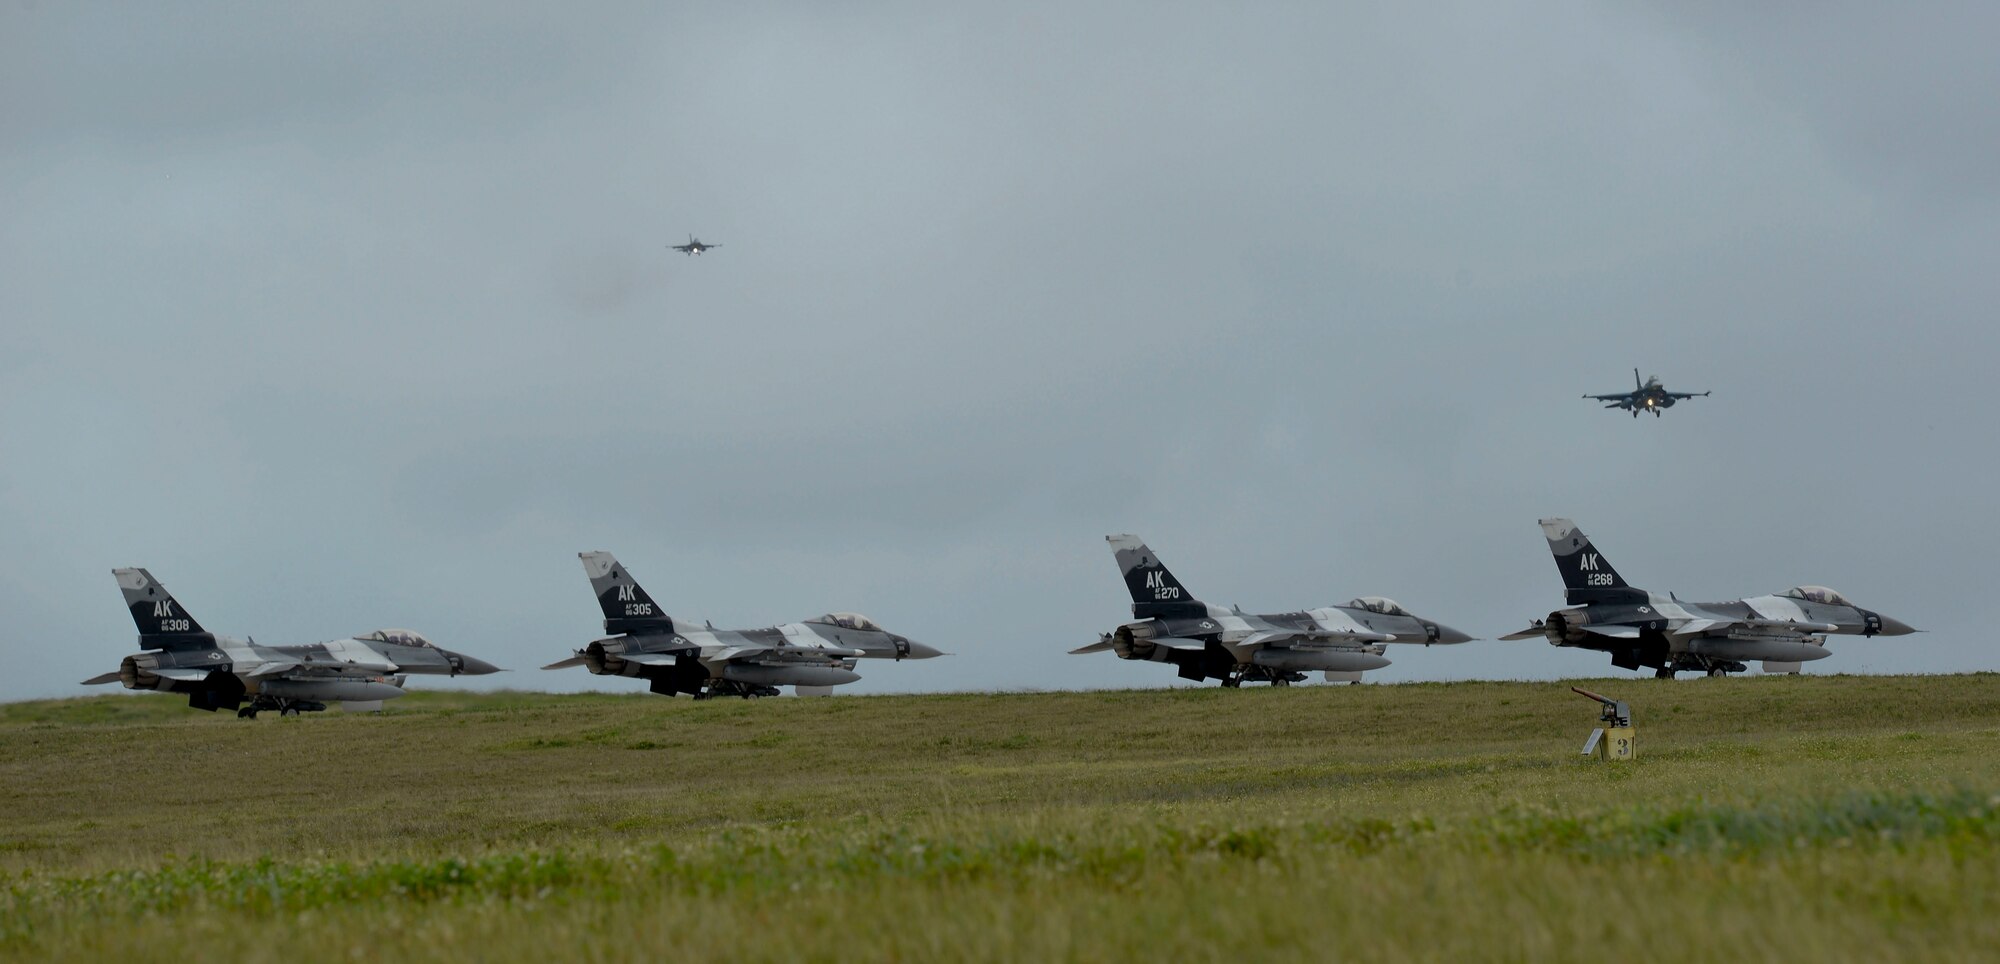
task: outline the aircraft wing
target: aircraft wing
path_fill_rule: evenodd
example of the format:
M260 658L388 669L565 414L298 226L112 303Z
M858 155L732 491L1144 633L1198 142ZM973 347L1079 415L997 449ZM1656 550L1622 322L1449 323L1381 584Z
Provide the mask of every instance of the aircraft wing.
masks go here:
M1832 624L1767 618L1750 618L1731 620L1701 619L1690 620L1673 628L1673 634L1693 636L1740 627L1749 629L1794 632L1804 635L1816 633L1836 632L1838 627Z
M1586 625L1579 628L1586 632L1611 638L1626 639L1638 639L1642 634L1641 628L1635 626L1615 625L1605 625L1601 626Z
M616 654L619 659L643 665L660 666L668 666L677 664L680 653L688 650L681 650L672 652L649 652ZM570 665L566 660L565 665Z
M1709 396L1710 392L1692 393L1667 392L1665 394L1674 399L1680 400L1696 397L1704 397Z
M1602 401L1629 402L1633 399L1631 393L1619 393L1617 394L1593 395L1586 395L1581 397L1588 399Z
M760 655L771 651L776 647L766 646L724 646L712 652L705 650L701 655L702 660L731 660Z
M1233 645L1252 646L1285 644L1298 645L1379 642L1395 641L1397 637L1391 634L1373 633L1336 633L1321 631L1256 632Z

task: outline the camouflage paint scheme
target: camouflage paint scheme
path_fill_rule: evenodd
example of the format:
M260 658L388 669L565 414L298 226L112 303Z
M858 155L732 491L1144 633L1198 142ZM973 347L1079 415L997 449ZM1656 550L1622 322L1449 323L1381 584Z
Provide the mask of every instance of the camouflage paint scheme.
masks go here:
M375 708L381 701L403 696L402 682L407 675L480 675L499 671L484 661L437 647L419 633L407 630L382 630L343 639L293 646L269 646L206 631L150 573L141 567L112 570L138 630L141 653L125 657L118 670L82 682L87 686L119 681L127 688L188 694L190 707L207 710L236 709L240 717L253 718L260 710L275 709L286 715L325 709L328 702L340 701L352 708Z
M1797 673L1801 663L1826 657L1825 635L1904 635L1917 631L1899 621L1856 606L1838 593L1821 586L1799 586L1782 593L1722 602L1690 603L1628 585L1571 519L1553 518L1539 521L1564 582L1568 606L1503 639L1547 638L1553 645L1610 652L1613 665L1627 669L1654 668L1658 677L1670 678L1678 671L1702 671L1712 676L1745 671L1747 661L1762 661L1766 672Z
M542 668L558 669L582 665L594 674L646 678L652 692L670 696L685 692L699 699L721 695L748 697L777 695L779 686L792 685L813 693L861 679L854 669L857 658L919 659L945 655L936 649L885 630L868 618L854 613L830 613L812 620L756 629L721 630L668 616L608 551L579 553L604 617L606 637L593 641L570 657Z
M1137 536L1124 534L1107 536L1132 599L1133 619L1094 643L1071 651L1073 655L1112 651L1122 658L1172 663L1182 678L1198 681L1213 678L1230 688L1247 681L1265 681L1280 687L1305 679L1305 671L1324 671L1329 681L1359 682L1361 672L1388 666L1385 643L1398 642L1429 644L1467 642L1474 637L1410 613L1386 597L1359 597L1345 605L1276 614L1247 614L1236 608L1225 609L1196 600Z

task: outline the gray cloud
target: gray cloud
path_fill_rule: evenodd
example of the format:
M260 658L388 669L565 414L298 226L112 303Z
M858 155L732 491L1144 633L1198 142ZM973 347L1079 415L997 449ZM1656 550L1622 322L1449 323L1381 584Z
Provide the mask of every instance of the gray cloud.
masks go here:
M67 694L130 645L106 569L146 564L210 625L281 642L405 623L509 667L538 666L597 629L573 553L612 548L674 613L728 625L855 608L960 656L871 670L861 689L1170 684L1158 668L1060 655L1121 619L1125 604L1101 535L1141 531L1204 598L1279 609L1382 593L1484 636L1513 630L1560 599L1533 519L1572 514L1640 584L1711 598L1821 581L1934 633L1836 646L1834 670L1986 669L1994 453L1983 413L1994 335L1991 64L1975 46L1992 14L1683 6L1648 12L1551 2L1525 8L1033 6L951 12L891 4L829 9L357 5L307 12L196 4L142 12L43 4L0 11L0 500L0 597L11 652L41 652L0 687L6 697ZM1389 679L1604 673L1603 659L1520 642L1398 652ZM1716 396L1637 424L1575 398L1619 387L1633 365ZM691 231L726 247L697 260L664 249ZM583 674L521 674L503 684L589 687Z

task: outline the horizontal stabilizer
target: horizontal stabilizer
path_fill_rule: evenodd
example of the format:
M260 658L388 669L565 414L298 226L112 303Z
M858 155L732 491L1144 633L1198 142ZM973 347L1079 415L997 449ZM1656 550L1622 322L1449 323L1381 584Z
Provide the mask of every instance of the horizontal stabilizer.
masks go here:
M579 652L571 657L540 667L544 670L553 670L585 665L589 661L583 653Z
M117 671L107 672L83 681L78 685L99 685L119 681L122 675Z
M1519 640L1544 637L1547 628L1539 623L1525 629L1497 637L1501 640Z
M1099 641L1068 651L1073 655L1087 654L1106 651L1113 649L1113 640L1107 636ZM111 677L116 678L115 672Z

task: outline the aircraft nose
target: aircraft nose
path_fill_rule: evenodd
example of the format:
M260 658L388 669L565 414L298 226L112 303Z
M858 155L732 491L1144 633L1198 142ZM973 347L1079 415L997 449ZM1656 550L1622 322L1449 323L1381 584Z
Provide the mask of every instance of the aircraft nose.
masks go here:
M1452 644L1472 641L1475 637L1440 623L1429 623L1428 625L1436 631L1436 638L1434 642L1442 644Z
M1889 635L1894 636L1911 634L1918 631L1902 621L1877 613L1876 617L1881 625L1876 635Z
M907 655L902 658L921 659L930 658L947 655L938 649L913 640L903 639L902 641L907 647Z
M500 668L477 658L453 652L450 655L455 668L453 675L484 675L500 672Z

